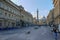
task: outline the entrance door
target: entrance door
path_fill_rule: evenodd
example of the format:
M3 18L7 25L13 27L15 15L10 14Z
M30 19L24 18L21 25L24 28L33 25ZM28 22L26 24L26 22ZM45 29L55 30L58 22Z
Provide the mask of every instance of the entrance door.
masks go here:
M12 23L12 27L16 26L15 25L15 23Z

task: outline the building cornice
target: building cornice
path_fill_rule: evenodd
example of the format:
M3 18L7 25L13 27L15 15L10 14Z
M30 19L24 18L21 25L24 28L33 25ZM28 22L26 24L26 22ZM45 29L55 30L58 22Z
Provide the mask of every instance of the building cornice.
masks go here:
M19 10L21 9L17 6L19 5L14 4L13 2L9 0L10 1L5 0L5 2L9 3L9 4Z

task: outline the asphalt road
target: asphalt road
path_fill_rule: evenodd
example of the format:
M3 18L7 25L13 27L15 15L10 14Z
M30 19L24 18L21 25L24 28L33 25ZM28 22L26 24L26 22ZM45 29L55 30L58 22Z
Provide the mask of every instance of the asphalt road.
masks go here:
M5 31L1 31L0 34L0 40L55 40L54 38L54 34L55 33L51 32L50 27L44 26L39 27L37 26L38 27L35 26L33 27L29 27L21 29L9 30ZM60 34L58 34L58 40L60 40ZM31 33L26 33L29 32Z

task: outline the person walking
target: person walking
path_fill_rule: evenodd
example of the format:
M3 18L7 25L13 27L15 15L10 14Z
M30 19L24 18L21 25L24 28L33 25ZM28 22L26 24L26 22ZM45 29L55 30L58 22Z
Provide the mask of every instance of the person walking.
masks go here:
M55 40L57 40L57 26L54 26L53 30L54 32Z

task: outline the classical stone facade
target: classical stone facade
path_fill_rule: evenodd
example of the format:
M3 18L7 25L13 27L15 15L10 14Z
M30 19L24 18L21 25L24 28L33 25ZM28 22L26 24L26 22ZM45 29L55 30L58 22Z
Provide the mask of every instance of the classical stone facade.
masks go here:
M37 20L35 16L33 19L33 24L36 25L37 25Z
M56 25L60 24L60 0L53 0L54 8L54 18L55 20L54 21Z
M9 1L11 0L0 0L0 28L12 27L16 27L16 22L19 18L20 16L20 12L18 12L19 9L13 4L11 4L13 3ZM17 18L18 18L18 19L17 20Z
M39 25L46 25L46 18L44 17L39 20Z
M54 8L51 10L50 11L47 17L47 23L48 25L52 25L54 21Z
M32 24L33 22L33 15L32 17L31 13L28 12L23 9L22 8L20 12L22 13L22 14L20 19L25 23L23 25L27 26Z
M21 20L25 22L25 21L31 23L32 23L32 18L33 18L31 14L28 12L24 10L25 9L20 6L18 6L11 1L9 0L0 0L0 28L4 28L17 27L19 26L20 28L21 24L24 24L20 22L22 21ZM23 10L23 12L20 11Z
M51 24L49 25L53 24L58 25L60 24L60 0L53 0L54 8L51 10L50 11L47 17L47 24Z

